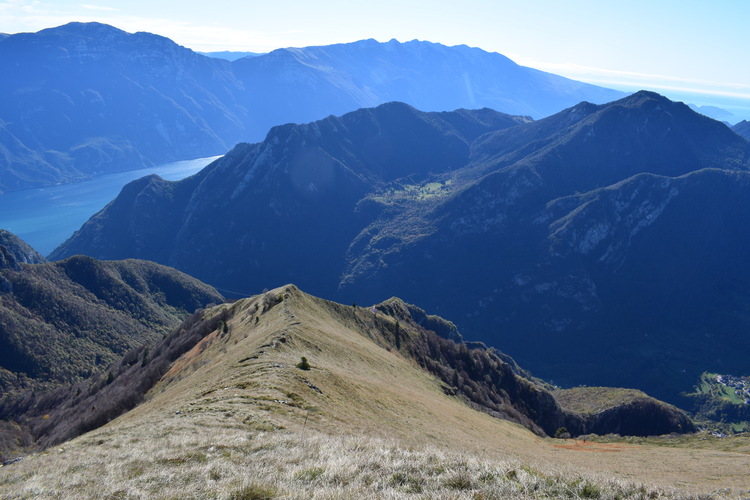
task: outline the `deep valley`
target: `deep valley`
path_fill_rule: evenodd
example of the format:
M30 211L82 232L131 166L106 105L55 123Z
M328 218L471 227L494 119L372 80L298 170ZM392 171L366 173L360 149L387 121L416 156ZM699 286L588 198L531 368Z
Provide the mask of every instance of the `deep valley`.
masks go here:
M82 253L104 259L143 258L170 265L225 290L253 290L293 282L321 296L345 302L374 303L395 294L457 322L465 336L507 350L534 374L564 385L631 386L679 405L704 371L744 372L748 347L745 288L750 278L741 263L750 239L746 224L750 144L724 125L658 95L644 92L600 106L583 103L537 122L486 110L426 113L397 102L307 124L275 127L263 143L240 145L194 177L174 184L152 176L135 181L51 256L56 259Z

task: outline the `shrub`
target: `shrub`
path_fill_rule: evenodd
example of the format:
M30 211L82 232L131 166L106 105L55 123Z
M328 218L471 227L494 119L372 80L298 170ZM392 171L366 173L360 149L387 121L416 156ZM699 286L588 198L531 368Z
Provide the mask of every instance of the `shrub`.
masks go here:
M274 498L278 495L275 489L255 483L252 484L242 487L232 492L229 497L232 500L269 500Z
M301 361L296 365L298 369L305 370L310 370L310 366L306 357L302 356L304 357L301 357Z
M587 481L583 485L579 494L581 498L600 498L602 494L601 489L597 485Z
M458 490L469 490L473 488L473 484L471 479L466 472L460 472L448 478L444 481L444 485L448 488Z
M567 439L571 438L571 435L566 427L559 427L556 431L554 437L558 439Z

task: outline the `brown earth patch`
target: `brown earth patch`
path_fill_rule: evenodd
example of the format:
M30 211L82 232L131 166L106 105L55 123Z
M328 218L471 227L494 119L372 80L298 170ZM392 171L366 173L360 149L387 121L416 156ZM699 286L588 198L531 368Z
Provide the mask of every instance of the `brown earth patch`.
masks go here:
M200 354L208 348L219 335L219 330L217 329L197 343L192 349L184 354L177 360L173 364L169 371L164 375L163 379L167 380L173 378L188 366L195 362Z
M557 448L580 451L601 452L619 452L625 449L632 448L634 446L614 443L602 443L590 442L579 440L573 440L572 442L568 441L564 444L552 444L553 447Z

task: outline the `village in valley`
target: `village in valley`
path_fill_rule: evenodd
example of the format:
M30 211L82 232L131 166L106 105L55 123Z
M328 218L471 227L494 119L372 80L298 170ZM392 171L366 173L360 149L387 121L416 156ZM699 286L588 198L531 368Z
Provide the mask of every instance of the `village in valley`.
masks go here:
M743 404L750 405L750 376L742 376L724 375L716 374L714 377L715 382L729 389L722 392L727 395L729 395L733 392L735 397L733 402L736 404Z

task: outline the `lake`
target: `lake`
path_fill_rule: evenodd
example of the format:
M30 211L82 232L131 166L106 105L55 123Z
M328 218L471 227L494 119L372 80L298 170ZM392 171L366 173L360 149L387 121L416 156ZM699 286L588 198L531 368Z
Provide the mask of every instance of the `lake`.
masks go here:
M0 194L0 228L5 229L17 235L43 255L47 255L76 231L91 217L117 196L124 185L133 180L152 174L156 174L167 180L179 180L194 174L220 156L174 162L151 168L105 175L87 181L12 192Z

